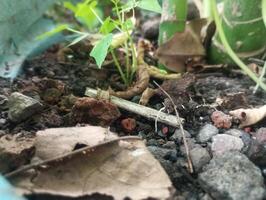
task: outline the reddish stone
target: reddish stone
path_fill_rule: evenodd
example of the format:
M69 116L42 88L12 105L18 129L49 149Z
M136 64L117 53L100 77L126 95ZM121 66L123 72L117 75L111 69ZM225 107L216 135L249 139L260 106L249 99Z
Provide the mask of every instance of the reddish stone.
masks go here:
M74 105L71 112L71 120L75 123L87 123L93 125L108 126L114 121L120 117L120 113L117 107L109 102L105 100L97 100L93 98L88 97L84 97L77 100Z
M220 111L214 111L211 116L211 118L214 124L217 128L227 128L227 129L231 127L232 123L232 117Z
M132 118L125 118L127 119L123 119L121 122L121 125L123 129L127 132L132 132L136 127L136 120Z

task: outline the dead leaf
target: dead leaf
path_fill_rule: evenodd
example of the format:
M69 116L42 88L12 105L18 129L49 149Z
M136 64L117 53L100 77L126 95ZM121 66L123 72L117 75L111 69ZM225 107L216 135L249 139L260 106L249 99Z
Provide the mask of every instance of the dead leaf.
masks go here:
M183 72L187 64L193 64L194 62L199 63L206 54L206 53L201 40L201 30L204 25L206 25L206 20L195 20L188 22L188 23L184 32L178 32L169 40L165 43L160 46L157 51L157 56L161 64L165 65L167 69L177 72Z
M37 132L36 137L35 145L36 149L36 157L42 160L45 160L64 155L64 154L72 152L78 146L91 146L96 145L104 141L113 139L117 137L114 133L110 132L107 128L103 128L98 126L88 126L84 127L79 127L57 128L53 128L40 131Z
M240 126L241 128L244 127L255 124L263 119L266 115L266 105L263 106L259 108L245 109L240 109L234 110L229 112L229 114L236 118L240 120Z
M19 192L23 194L28 194L29 198L32 195L41 197L44 196L54 197L56 200L63 197L80 198L84 197L88 198L96 194L110 196L118 200L127 198L136 200L141 199L167 199L171 197L172 189L171 181L159 163L149 152L142 141L135 138L123 140L118 139L101 144L93 147L89 147L79 150L59 159L50 160L44 165L35 168L36 173L31 173L28 171L9 178L10 182L16 186Z
M30 138L21 137L18 135L6 135L0 138L0 172L2 173L6 173L16 169L24 165L29 163L35 152L34 143L34 139Z

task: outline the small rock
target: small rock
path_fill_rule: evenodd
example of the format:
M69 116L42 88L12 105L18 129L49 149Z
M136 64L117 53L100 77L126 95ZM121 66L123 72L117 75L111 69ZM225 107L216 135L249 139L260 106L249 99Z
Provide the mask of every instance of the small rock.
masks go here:
M166 142L162 147L164 148L171 149L176 149L176 145L174 141L170 141Z
M241 151L244 145L241 139L230 135L224 134L220 134L212 137L212 141L211 148L213 155L216 155L223 154L226 152L233 150Z
M125 131L129 133L131 133L136 127L136 120L132 118L125 118L127 119L123 119L121 122L121 125L124 130Z
M254 162L257 165L261 167L266 167L266 145L262 143L260 143L256 140L252 140L250 146L250 147L246 153L250 160Z
M17 92L13 92L15 93L12 93L9 99L9 108L8 117L12 122L16 122L17 123L22 121L26 119L39 112L42 108L42 104L38 101L30 97L29 97Z
M242 142L243 142L244 146L241 151L244 153L246 153L250 147L251 141L251 139L250 134L247 133L241 130L235 129L231 129L223 133L225 134L240 138L241 138Z
M259 143L263 143L266 144L266 128L260 128L260 130L259 128L255 134L256 139Z
M155 139L149 139L147 142L147 146L159 146L159 142Z
M170 160L166 158L172 157L176 157L176 155L177 153L175 149L167 149L159 147L154 146L150 146L148 147L147 147L152 154L153 154L155 158L159 160L161 162L163 162L165 160Z
M186 138L186 142L187 142L188 149L193 149L197 147L201 147L201 145L197 144L195 139L193 138ZM183 145L183 140L182 142L182 146L181 144L180 149L181 155L186 156L187 152L186 154L186 149L184 143Z
M217 128L227 128L227 129L231 127L232 123L232 117L220 111L214 111L211 116L212 121Z
M34 154L35 153L34 140L29 138L25 138L21 139L16 136L7 135L0 138L0 172L2 173L6 173L16 169L22 166L23 165L30 163L30 161Z
M214 157L206 167L203 173L199 174L199 181L201 185L214 199L229 200L262 200L265 194L264 183L263 177L259 168L258 168L244 155L238 152L225 152L225 154Z
M3 118L0 118L0 128L6 124L7 120Z
M8 98L4 95L0 95L0 110L6 110L8 107Z
M229 129L231 130L227 130L227 131L223 133L225 134L237 137L241 138L241 137L243 133L243 131L242 130L234 129Z
M209 163L209 162L211 159L211 157L209 153L206 149L207 148L197 147L193 149L190 152L190 154L193 166L196 172L199 172L202 168L204 166Z
M174 133L170 138L170 140L176 141L174 140L182 141L183 139L183 135L181 130L180 129L176 129ZM188 131L184 130L185 137L187 138L191 138L191 135Z
M210 124L205 124L207 125L203 126L199 132L199 133L196 138L198 142L203 143L204 143L210 140L212 136L217 135L219 131L216 127Z
M181 160L183 161L178 160L177 159L176 152L177 154L176 150L171 150L158 147L154 146L149 146L148 148L149 150L160 163L162 165L166 172L169 176L174 185L176 185L180 184L180 180L183 175L180 171L177 164L178 161L179 162L185 163L183 164L186 165L186 160L184 160L184 162L182 157ZM176 163L176 159L177 161Z
M71 118L74 123L88 123L92 125L108 126L114 121L120 117L120 113L117 107L109 102L104 100L97 100L93 98L88 97L84 97L77 100L71 112Z

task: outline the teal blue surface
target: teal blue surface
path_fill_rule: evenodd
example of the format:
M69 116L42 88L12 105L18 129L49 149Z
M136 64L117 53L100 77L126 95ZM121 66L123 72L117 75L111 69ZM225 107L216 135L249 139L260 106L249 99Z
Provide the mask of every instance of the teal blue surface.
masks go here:
M26 200L25 198L21 197L17 196L13 188L12 187L4 177L0 175L0 200Z

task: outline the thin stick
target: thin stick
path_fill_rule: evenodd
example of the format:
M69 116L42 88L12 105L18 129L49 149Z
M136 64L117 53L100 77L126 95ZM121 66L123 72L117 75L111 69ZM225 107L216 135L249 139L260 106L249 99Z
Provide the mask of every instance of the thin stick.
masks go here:
M44 166L52 162L62 160L67 157L70 157L77 154L86 152L96 148L100 146L123 140L140 140L142 139L136 136L123 136L125 137L121 137L106 141L103 142L93 146L85 147L57 157L39 162L27 165L24 166L18 169L6 174L3 175L7 178L13 177L23 172L27 171L31 169L35 169L39 167Z
M100 97L108 100L112 103L123 109L140 115L149 119L151 119L155 121L157 117L158 116L158 121L165 124L175 127L179 127L180 123L176 121L176 116L161 112L159 115L158 114L159 112L157 110L128 101L114 96L109 96L109 93L106 91L99 90L99 91L96 90L91 88L87 88L85 94L87 96L91 97L96 98ZM180 119L181 123L185 119ZM105 95L101 95L100 93L104 94L105 92Z
M174 103L174 102L170 95L158 84L154 81L154 82L158 87L170 100L174 108L174 109L176 116L176 120L179 125L182 135L183 141L185 147L186 153L188 164L188 168L190 173L193 173L193 167L189 152L189 150L186 139L183 127L182 122L181 120L175 104Z

